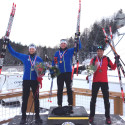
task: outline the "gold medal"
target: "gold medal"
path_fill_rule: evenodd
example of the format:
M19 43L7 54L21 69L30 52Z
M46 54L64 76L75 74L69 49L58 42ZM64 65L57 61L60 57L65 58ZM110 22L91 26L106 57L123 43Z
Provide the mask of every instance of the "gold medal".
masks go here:
M34 71L34 68L31 68L31 71Z
M61 54L59 50L60 59L60 63L62 63L62 60L61 60L66 52L68 50L66 50L62 53Z

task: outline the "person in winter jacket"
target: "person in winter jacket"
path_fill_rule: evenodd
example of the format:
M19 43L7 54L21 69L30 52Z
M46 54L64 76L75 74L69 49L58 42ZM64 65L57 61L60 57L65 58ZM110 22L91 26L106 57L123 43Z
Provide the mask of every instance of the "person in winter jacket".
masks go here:
M61 73L57 78L57 89L58 87L57 94L57 98L58 102L57 102L59 107L63 106L62 105L62 98L63 92L64 82L65 82L67 90L68 100L68 105L72 107L73 102L72 91L72 87L71 83L72 83L71 77L72 71L72 59L74 52L75 50L76 52L75 48L69 48L68 50L67 45L67 40L65 39L61 39L60 42L60 48L55 54L54 58L57 58L57 64L59 69ZM81 42L79 39L79 49L81 49ZM53 67L55 64L53 60L52 65Z
M37 76L36 72L34 68L35 64L38 63L43 62L44 61L40 57L36 55L36 46L33 44L29 45L29 53L28 55L20 53L19 53L14 50L13 49L9 43L8 43L7 47L8 47L9 52L15 57L22 61L24 65L23 83L23 87L22 104L22 120L21 118L20 124L25 124L26 122L26 112L28 100L30 92L30 88L32 88L33 96L34 96L34 100L35 106L34 104L35 114L35 121L36 123L40 123L43 121L40 119L39 112L39 85L37 80Z
M110 114L110 110L109 93L108 81L107 74L107 70L109 66L112 70L115 70L116 68L116 63L113 64L111 60L107 57L102 54L104 54L104 50L103 46L98 46L97 51L97 56L93 58L92 59L90 63L90 65L94 65L98 68L97 69L94 73L93 78L92 91L92 95L90 103L90 111L89 122L92 123L94 119L95 111L96 100L99 89L100 88L101 88L103 95L104 102L105 108L105 115L107 124L111 124Z

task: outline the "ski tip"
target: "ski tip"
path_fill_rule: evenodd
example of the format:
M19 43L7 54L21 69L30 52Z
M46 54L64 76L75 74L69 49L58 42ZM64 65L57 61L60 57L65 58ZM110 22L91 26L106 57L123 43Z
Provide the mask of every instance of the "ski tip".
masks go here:
M16 7L16 5L17 4L13 3L13 7Z
M49 103L49 100L48 101Z
M52 103L52 101L49 102Z

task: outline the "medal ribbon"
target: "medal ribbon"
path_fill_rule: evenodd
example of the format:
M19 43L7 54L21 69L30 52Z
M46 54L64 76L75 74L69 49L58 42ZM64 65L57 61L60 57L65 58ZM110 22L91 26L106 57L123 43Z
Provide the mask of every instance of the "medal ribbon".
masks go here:
M31 61L30 55L29 58L32 68L35 64L35 62L37 57L36 55L34 61ZM32 62L33 62L33 63L32 64Z
M101 62L98 57L97 55L98 62L100 63L100 69L102 65L103 56L101 59Z
M59 50L60 59L62 59L62 58L66 52L68 50L65 50L62 55L62 57L60 52Z

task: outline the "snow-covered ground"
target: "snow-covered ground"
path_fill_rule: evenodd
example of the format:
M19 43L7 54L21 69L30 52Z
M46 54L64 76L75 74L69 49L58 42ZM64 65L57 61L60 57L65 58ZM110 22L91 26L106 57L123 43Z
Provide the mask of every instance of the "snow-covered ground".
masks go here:
M1 115L0 120L5 119L13 117L17 114L20 114L21 112L21 107L17 107L1 106L0 104L0 117ZM89 114L90 110L89 106L91 97L87 96L89 97L85 96L77 95L76 98L76 105L79 106L84 106ZM74 76L75 80L73 82L73 87L78 88L84 88L88 89L89 88L89 84L84 80L84 77L83 80L79 80L81 79L83 75L76 76L76 75ZM52 97L52 103L48 103L48 99L40 100L40 107L43 107L48 109L51 106L56 106L57 104L57 100L55 96L53 99ZM102 98L97 98L96 108L96 112L97 114L101 113L99 114L104 114L104 103ZM43 88L39 91L46 91L50 90L51 80L48 79L48 77L44 77L43 82ZM109 83L109 90L114 91L120 92L120 89L119 84ZM111 114L115 113L114 112L114 107L113 100L110 100L111 106ZM57 88L56 77L54 80L53 86L53 90L56 90ZM67 105L67 96L64 96L63 99L63 105ZM123 114L122 118L125 119L125 110L124 111L124 116ZM124 91L125 89L125 84L124 86ZM125 105L124 104L124 109L125 109Z

